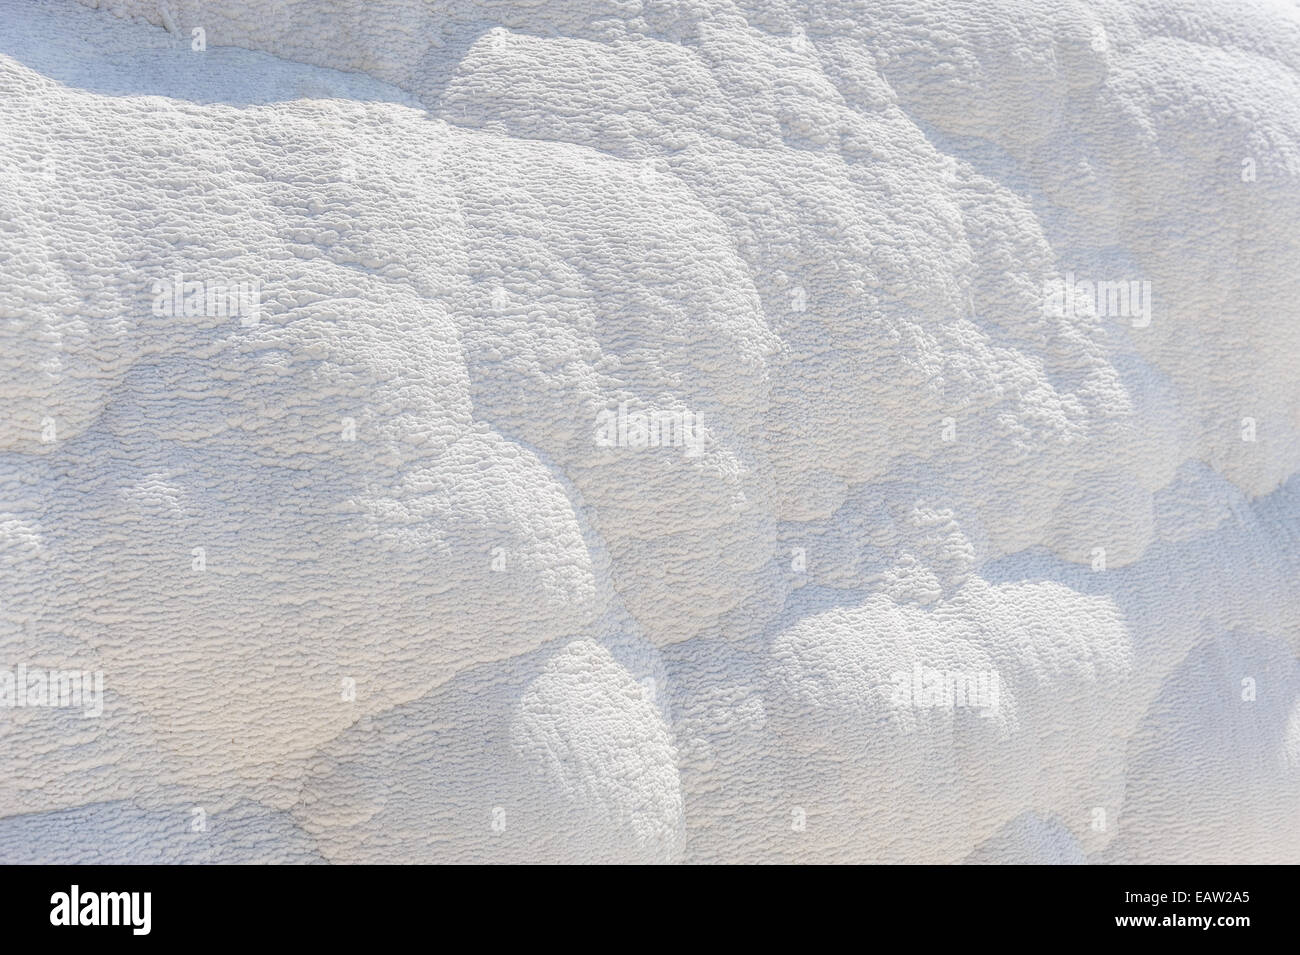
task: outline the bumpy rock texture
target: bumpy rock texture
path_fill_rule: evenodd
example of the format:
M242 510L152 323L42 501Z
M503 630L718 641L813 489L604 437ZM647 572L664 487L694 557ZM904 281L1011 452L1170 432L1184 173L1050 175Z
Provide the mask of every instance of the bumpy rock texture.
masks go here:
M1297 8L1236 0L827 0L823 2L426 0L0 0L0 665L102 670L103 716L55 707L0 707L0 861L479 861L1300 862L1300 40ZM157 285L178 276L210 285L261 283L255 322L208 308L159 310ZM1147 313L1047 286L1070 273L1076 281L1148 283ZM993 675L995 700L912 694L930 672ZM638 413L695 422L696 445L636 448Z

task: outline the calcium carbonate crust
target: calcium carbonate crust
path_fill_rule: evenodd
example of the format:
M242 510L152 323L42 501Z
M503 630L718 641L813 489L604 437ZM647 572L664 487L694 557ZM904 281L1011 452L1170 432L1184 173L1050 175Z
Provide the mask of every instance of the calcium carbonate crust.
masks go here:
M0 383L9 413L0 417L0 664L75 665L105 673L103 716L47 707L5 710L0 737L13 766L0 785L0 859L16 862L1295 862L1300 856L1300 326L1300 238L1300 11L1273 3L912 0L806 3L263 2L0 0ZM1045 278L1067 274L1150 282L1147 322L1044 303ZM159 285L175 278L261 283L260 320L159 313ZM670 412L698 422L700 447L633 449L594 440L602 412ZM899 705L899 673L996 673L996 708Z

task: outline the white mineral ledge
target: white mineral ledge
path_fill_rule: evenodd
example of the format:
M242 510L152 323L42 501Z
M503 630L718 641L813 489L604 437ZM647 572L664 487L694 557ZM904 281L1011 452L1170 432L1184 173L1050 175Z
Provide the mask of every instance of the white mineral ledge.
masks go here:
M1300 10L1244 0L831 0L825 3L416 0L0 0L0 750L0 862L1300 862Z

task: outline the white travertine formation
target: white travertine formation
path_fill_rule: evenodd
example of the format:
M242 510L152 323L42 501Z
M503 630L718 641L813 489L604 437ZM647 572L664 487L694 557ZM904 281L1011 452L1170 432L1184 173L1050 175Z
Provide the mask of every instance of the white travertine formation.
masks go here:
M0 0L0 747L0 861L1213 862L1300 862L1300 54L1300 10L1259 0L829 0L823 3L422 0ZM103 672L102 714L34 703L3 679L19 667ZM638 447L648 422L668 446Z

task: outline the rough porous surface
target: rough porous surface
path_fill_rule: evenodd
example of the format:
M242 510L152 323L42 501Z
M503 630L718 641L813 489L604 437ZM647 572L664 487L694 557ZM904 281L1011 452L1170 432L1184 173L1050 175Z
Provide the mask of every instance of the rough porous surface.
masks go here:
M1259 0L580 0L540 4L526 0L0 0L0 749L0 862L1300 862L1300 8ZM102 712L36 703L2 680L20 667L102 672ZM256 285L251 315L212 294Z

